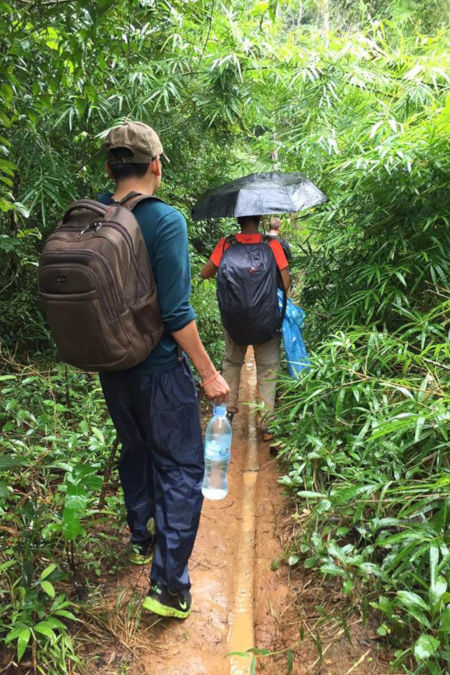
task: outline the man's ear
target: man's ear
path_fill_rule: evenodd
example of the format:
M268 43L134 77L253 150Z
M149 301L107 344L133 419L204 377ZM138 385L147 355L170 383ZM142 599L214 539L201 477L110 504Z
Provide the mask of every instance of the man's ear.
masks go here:
M110 166L107 161L105 164L105 167L108 175L112 180L113 178L113 176L112 171Z
M154 158L152 161L150 166L152 174L156 176L157 177L161 176L161 168L157 158Z

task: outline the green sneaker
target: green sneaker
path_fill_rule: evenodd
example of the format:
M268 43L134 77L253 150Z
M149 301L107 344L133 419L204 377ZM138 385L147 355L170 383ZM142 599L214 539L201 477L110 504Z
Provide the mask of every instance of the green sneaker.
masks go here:
M185 619L189 616L191 609L191 594L187 591L180 593L173 593L157 584L153 584L150 589L148 594L143 602L142 607L152 613L164 617L171 617L181 619Z

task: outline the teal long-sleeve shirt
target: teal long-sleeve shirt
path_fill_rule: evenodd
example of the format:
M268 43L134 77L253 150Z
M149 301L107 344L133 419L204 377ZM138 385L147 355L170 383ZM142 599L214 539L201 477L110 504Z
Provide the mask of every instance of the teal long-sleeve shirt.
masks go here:
M166 203L155 200L148 200L137 205L133 212L141 227L146 245L151 266L155 278L164 328L164 333L159 343L143 362L132 369L143 374L150 374L167 370L175 366L178 360L178 346L171 333L182 329L196 317L190 302L191 279L186 221L181 213ZM98 197L101 202L107 204L113 203L111 192Z

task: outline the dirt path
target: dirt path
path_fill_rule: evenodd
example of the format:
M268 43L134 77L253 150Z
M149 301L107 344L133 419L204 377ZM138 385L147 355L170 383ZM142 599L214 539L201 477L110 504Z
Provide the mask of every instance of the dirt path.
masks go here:
M101 662L96 662L95 672L136 675L151 674L174 675L245 675L250 672L252 657L227 657L231 651L244 651L253 647L279 653L257 658L257 671L275 675L291 672L295 674L338 675L375 673L381 675L389 673L389 665L377 653L373 630L363 625L359 616L349 614L345 626L334 618L348 609L340 593L331 585L317 585L317 579L300 569L292 571L281 559L291 530L290 510L277 481L279 477L276 462L270 457L267 445L257 441L254 413L244 405L242 411L235 419L229 480L230 490L226 499L219 502L205 501L199 532L190 566L192 581L193 611L186 621L158 620L142 615L139 626L132 621L133 609L139 606L139 593L145 593L148 587L147 570L128 569L108 590L108 604L115 602L117 610L109 628L117 637L115 651L104 650ZM242 399L252 401L255 386L254 363L248 355ZM332 616L324 621L319 604ZM128 646L128 656L124 657L123 646ZM351 644L346 637L349 631L352 639ZM117 597L126 599L117 604Z

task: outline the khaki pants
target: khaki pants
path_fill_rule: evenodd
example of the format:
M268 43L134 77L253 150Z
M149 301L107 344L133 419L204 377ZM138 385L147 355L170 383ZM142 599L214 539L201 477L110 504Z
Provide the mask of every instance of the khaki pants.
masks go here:
M276 376L280 366L280 336L264 343L253 345L257 374L257 383L259 399L265 403L269 414L274 409L276 388ZM241 368L244 362L247 349L247 345L237 345L225 330L225 352L222 367L222 373L230 388L230 398L227 404L227 410L238 411L239 385Z

